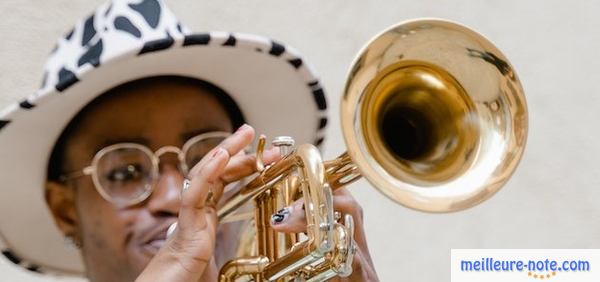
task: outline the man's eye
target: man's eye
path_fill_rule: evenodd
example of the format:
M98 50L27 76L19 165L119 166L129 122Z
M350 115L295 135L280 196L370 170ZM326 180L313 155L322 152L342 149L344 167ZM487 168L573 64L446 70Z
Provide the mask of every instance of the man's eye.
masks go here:
M107 179L110 181L117 182L132 181L136 181L142 179L144 175L143 167L139 164L130 164L125 166L113 169L107 174Z

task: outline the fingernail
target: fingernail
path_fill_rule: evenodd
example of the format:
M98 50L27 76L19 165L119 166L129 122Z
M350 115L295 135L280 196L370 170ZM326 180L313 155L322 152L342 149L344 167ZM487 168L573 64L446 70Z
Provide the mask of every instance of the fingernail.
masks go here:
M211 159L213 159L219 155L223 153L224 149L220 147L218 147L213 153L211 157Z
M271 223L274 225L280 224L289 218L290 215L292 211L292 207L286 207L281 209L271 216Z
M247 129L249 126L249 125L245 123L237 129L234 133L234 134L242 131Z

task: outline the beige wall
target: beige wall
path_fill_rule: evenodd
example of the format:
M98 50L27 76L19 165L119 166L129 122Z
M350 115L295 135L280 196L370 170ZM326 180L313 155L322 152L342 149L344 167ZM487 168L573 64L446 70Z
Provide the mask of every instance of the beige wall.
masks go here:
M401 1L353 1L349 0L307 1L180 1L170 0L170 6L192 30L221 30L260 33L288 43L303 52L320 74L329 94L332 120L325 151L330 158L343 150L343 142L338 126L337 103L347 68L362 44L379 31L396 22L417 17L443 17L464 23L486 35L495 42L512 61L524 85L530 109L530 133L525 157L511 181L496 197L477 207L460 213L443 215L423 214L394 205L363 182L353 188L365 210L370 247L382 281L448 281L450 248L600 248L600 242L600 145L600 127L597 123L600 118L600 16L600 3L592 1L519 1L515 0L493 1ZM88 14L101 0L1 0L0 8L0 107L16 101L35 90L40 81L42 64L56 37L63 34L78 17ZM43 281L40 277L21 272L2 259L0 265L0 281Z

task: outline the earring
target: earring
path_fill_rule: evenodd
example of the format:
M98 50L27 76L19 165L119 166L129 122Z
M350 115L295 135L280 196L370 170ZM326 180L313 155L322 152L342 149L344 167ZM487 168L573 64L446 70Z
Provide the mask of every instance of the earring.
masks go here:
M70 248L79 249L81 249L81 243L80 241L75 239L73 236L69 235L68 235L66 236L65 237L65 245Z

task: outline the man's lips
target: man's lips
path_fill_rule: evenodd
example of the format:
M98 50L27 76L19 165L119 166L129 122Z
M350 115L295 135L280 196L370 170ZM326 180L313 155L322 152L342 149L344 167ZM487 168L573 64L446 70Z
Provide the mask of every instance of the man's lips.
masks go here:
M148 253L152 255L156 254L161 247L165 245L166 241L168 227L175 221L173 220L171 221L167 221L159 225L155 228L150 230L143 237L141 241L142 242L141 247Z
M164 244L166 240L166 230L164 230L159 233L155 234L156 235L144 243L144 245L149 245L149 246L157 249L161 248Z

